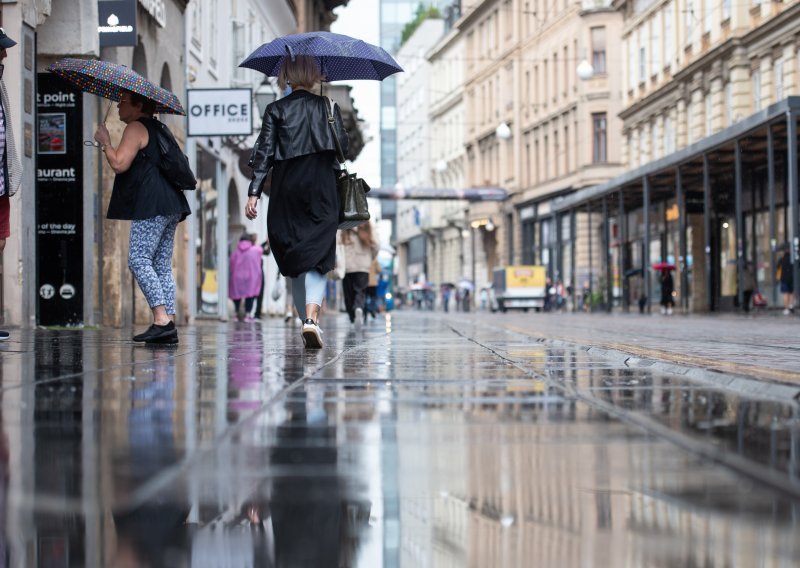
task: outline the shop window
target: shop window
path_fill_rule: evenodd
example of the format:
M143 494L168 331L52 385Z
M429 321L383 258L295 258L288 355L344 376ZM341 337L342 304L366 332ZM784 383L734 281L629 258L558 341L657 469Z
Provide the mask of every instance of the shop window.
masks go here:
M593 134L593 163L603 163L607 162L607 128L606 113L597 113L592 114Z

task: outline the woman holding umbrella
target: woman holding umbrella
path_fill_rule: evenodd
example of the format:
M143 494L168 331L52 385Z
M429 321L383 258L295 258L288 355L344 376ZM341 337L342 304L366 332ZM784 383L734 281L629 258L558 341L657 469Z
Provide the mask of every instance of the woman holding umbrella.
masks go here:
M318 319L326 287L326 273L334 268L336 235L338 226L339 207L336 183L338 164L336 157L336 144L328 124L328 99L312 93L323 79L318 61L311 56L298 55L285 58L278 77L281 90L291 87L291 94L269 105L264 115L262 126L250 162L254 173L244 214L251 220L256 217L258 201L268 172L272 169L269 206L267 213L268 237L276 261L282 275L291 277L293 297L298 313L303 318L302 335L305 348L320 348L324 345ZM333 112L335 130L343 152L347 152L348 138L337 106Z
M119 145L115 149L106 126L101 124L94 135L108 163L116 173L106 218L131 221L128 264L152 311L153 323L145 332L134 337L134 341L153 343L178 343L178 337L174 323L175 307L175 284L172 273L172 261L174 238L178 223L191 213L183 192L175 189L161 174L158 165L160 158L156 131L157 123L153 116L157 106L154 101L138 93L122 90L118 104L119 117L126 125Z
M669 268L662 267L660 276L661 290L661 313L667 315L672 315L674 306L675 305L673 296L674 290L674 281L671 272Z

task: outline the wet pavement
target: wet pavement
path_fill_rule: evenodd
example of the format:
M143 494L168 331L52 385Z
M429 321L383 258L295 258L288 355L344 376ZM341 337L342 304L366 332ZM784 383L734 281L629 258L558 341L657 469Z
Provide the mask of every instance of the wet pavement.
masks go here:
M800 423L796 401L789 397L745 395L707 381L630 364L587 347L626 347L624 334L611 333L617 326L635 335L639 322L619 319L399 312L370 322L361 332L352 329L343 314L322 319L326 348L320 351L303 351L298 326L267 319L263 323L203 323L181 329L181 343L175 347L148 347L129 341L131 330L22 331L2 346L2 451L0 451L0 560L10 566L258 567L571 567L795 566L800 564ZM661 345L651 355L686 354L685 336L697 332L690 356L704 356L699 332L676 328L671 339L668 324L649 340ZM788 361L792 352L774 344L766 331L763 349L781 349ZM725 332L732 337L747 323L728 321ZM791 379L792 364L768 367ZM703 330L706 320L689 320L686 329ZM757 381L758 359L746 368ZM730 359L709 349L721 364Z

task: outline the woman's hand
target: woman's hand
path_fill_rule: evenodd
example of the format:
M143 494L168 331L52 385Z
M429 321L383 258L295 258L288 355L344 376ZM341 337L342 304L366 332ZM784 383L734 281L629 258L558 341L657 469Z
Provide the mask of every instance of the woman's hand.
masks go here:
M249 196L247 203L245 207L245 215L248 219L253 220L257 217L257 209L258 197L254 196Z
M100 125L94 135L94 140L103 145L109 145L111 144L109 132L105 125Z

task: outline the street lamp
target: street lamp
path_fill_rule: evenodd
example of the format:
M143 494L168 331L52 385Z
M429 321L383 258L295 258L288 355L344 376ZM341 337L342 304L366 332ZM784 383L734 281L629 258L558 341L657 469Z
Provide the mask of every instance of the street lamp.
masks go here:
M593 77L594 71L593 67L589 61L585 57L577 67L576 71L579 78L580 79L585 81L590 79Z
M440 160L437 160L434 166L435 171L439 173L444 173L447 169L447 163L442 159L438 159Z
M497 127L495 131L496 137L502 140L507 140L511 138L512 134L511 130L507 123L501 122Z
M494 231L496 227L495 226L491 218L485 223L484 227L485 231L490 232Z

